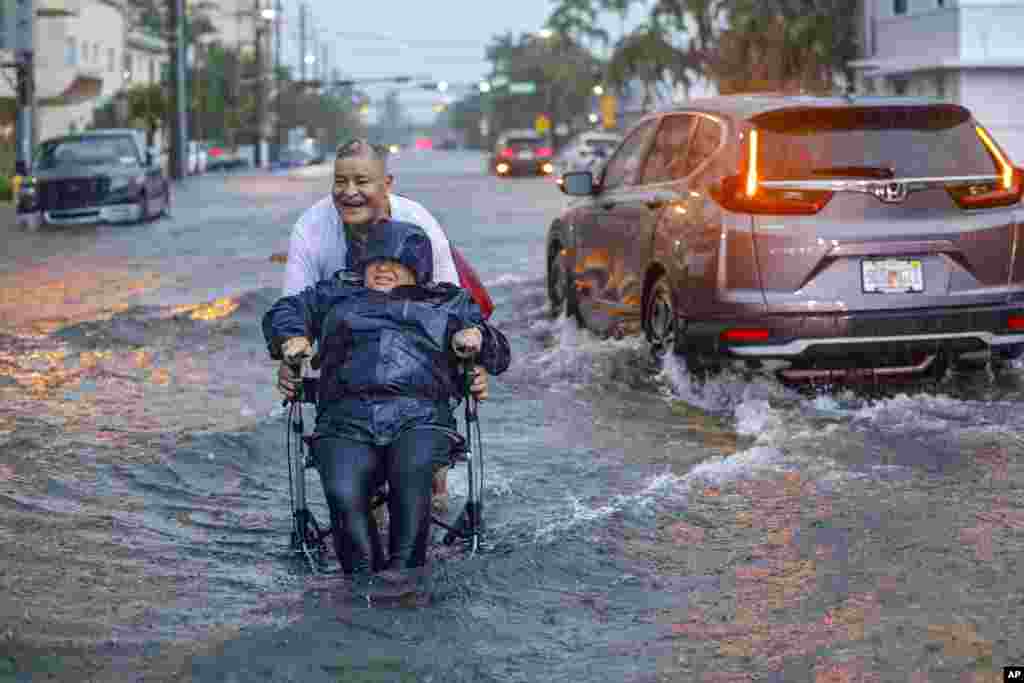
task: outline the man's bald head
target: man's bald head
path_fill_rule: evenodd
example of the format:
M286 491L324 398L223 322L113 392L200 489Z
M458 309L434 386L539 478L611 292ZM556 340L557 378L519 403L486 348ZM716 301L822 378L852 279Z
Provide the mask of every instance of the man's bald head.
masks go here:
M350 226L363 226L372 224L387 217L390 211L389 192L393 181L386 168L386 152L364 139L355 139L337 147L334 172L333 201L343 222Z
M367 140L363 138L356 138L342 144L337 147L336 152L336 160L349 159L364 159L373 161L379 163L383 172L387 174L387 158L388 154L385 148L381 146L372 144Z

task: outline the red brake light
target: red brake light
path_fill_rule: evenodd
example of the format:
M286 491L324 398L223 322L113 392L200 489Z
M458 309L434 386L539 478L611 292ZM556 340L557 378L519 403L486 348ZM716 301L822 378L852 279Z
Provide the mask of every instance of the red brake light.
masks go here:
M221 149L217 147L214 147L209 150L209 155L215 157L220 156L222 153L222 149Z
M999 170L999 181L951 186L946 190L961 209L981 209L1002 207L1019 203L1024 192L1024 171L1012 165L984 128L977 126L976 133L996 163Z
M504 158L513 158L515 153L511 148L503 148L500 155Z
M749 134L748 151L741 173L724 178L718 186L712 189L711 194L712 198L727 210L739 213L778 215L809 215L819 213L831 199L834 193L830 191L775 189L766 188L760 185L758 165L759 155L759 132L754 128Z
M1007 328L1010 330L1020 331L1024 331L1024 315L1010 315L1007 320Z
M550 157L553 152L552 148L548 147L542 147L537 150L537 155L543 157Z
M744 342L765 341L769 339L770 335L770 331L765 328L731 328L723 331L720 336L721 342Z

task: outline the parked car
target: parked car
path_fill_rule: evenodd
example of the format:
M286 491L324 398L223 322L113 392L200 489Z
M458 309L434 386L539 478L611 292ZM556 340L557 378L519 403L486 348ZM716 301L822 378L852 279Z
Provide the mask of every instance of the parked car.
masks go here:
M281 169L296 168L315 164L315 158L313 153L304 149L296 148L288 148L282 150L274 167Z
M567 172L583 170L590 170L596 175L602 165L610 156L622 141L622 137L618 134L600 131L585 131L575 136L559 151L554 160L555 172L560 177Z
M19 219L33 226L40 224L71 224L143 221L170 211L170 184L163 172L155 149L146 149L143 132L132 129L102 129L45 140L40 144L32 175L21 187L18 200Z
M231 170L248 167L250 163L247 157L242 154L238 149L231 149L222 144L214 143L208 147L208 155L207 170Z
M629 320L642 329L656 354L676 350L697 373L716 370L729 360L772 361L786 381L923 373L951 362L1019 357L1024 347L1024 234L1020 231L1023 173L966 107L920 98L742 96L713 98L643 117L630 131L596 180L589 171L567 173L562 190L578 198L551 224L547 235L548 293L553 310L571 313L587 328L604 333L618 331Z
M500 176L506 176L522 174L537 175L549 175L555 170L552 163L553 149L543 136L530 129L515 129L502 132L498 137L488 163L490 172Z

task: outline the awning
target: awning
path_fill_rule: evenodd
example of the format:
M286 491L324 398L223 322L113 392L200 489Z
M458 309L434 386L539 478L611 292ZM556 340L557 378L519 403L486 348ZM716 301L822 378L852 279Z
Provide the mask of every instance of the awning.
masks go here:
M60 95L46 98L39 98L38 102L39 106L65 106L79 104L96 98L101 94L103 81L101 77L79 74Z

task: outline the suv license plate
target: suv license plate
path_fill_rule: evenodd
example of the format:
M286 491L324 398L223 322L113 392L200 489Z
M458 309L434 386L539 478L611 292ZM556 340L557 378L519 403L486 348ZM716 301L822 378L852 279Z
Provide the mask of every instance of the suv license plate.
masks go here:
M917 259L887 259L883 260L862 260L862 280L864 292L885 294L923 292L924 288L922 260Z
M534 153L531 151L520 151L518 157L519 159L524 160L532 160L534 157Z

